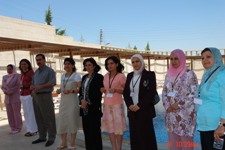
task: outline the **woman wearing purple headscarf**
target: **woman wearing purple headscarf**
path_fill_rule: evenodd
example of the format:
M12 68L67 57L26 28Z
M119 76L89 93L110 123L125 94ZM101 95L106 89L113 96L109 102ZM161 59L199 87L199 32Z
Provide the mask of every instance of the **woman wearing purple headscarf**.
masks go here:
M166 76L162 93L162 97L163 105L166 110L166 119L165 117L166 128L168 132L169 141L169 145L171 150L189 150L193 149L193 146L185 146L186 143L190 142L192 145L194 133L196 125L196 113L194 103L194 96L198 85L197 78L195 74L192 70L186 68L186 58L184 53L181 49L176 49L171 52L170 59L170 65Z
M8 74L3 76L2 83L2 89L5 95L5 102L8 119L9 125L11 129L10 134L15 134L19 132L22 128L22 121L21 110L20 91L20 75L16 73L16 67L13 65L9 64L7 67L7 72Z
M153 118L156 116L153 102L156 91L156 78L154 72L145 70L145 65L143 57L139 54L134 54L131 58L133 68L133 72L128 74L125 86L123 96L124 94L124 99L126 103L128 111L129 124L130 130L130 138L131 150L157 150L157 146L155 134L153 124Z

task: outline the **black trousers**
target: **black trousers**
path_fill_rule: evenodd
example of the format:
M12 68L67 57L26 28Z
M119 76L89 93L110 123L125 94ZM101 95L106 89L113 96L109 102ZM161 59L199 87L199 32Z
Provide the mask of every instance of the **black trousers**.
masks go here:
M85 116L82 116L83 129L85 137L85 142L86 150L101 150L103 149L102 146L101 127L101 116L100 116L97 114L89 114Z
M200 137L202 150L218 150L213 148L214 136L214 131L200 131ZM225 150L225 146L223 144L223 150ZM222 138L224 139L224 135Z

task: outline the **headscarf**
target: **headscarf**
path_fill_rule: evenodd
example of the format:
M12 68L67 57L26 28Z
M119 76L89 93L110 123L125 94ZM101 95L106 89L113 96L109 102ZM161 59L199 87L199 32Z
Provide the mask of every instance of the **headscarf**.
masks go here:
M222 56L219 49L211 47L209 48L214 58L214 63L212 67L208 69L206 69L203 75L200 86L204 84L207 79L208 78L209 78L207 82L208 83L207 88L208 90L209 88L214 80L214 79L220 71L225 69L225 67L222 60Z
M12 65L13 68L11 69L13 69L12 72L12 73L7 75L8 77L6 83L8 84L11 80L13 78L14 74L17 74L15 65L9 64Z
M170 82L174 82L175 79L181 76L185 73L186 69L186 57L183 51L179 49L176 49L172 51L171 54L175 54L177 56L180 63L180 66L178 68L174 68L171 63L170 61L170 63L168 71L168 74L167 72Z
M131 62L133 58L138 58L140 61L142 65L140 69L139 70L135 70L134 68L133 72L134 70L134 75L140 75L145 68L145 65L143 57L139 54L134 54L131 58Z

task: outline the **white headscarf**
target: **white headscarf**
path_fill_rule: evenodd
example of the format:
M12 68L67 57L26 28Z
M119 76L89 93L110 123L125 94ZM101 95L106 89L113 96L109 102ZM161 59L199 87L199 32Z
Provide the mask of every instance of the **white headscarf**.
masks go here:
M145 68L145 65L143 57L139 54L134 54L131 58L131 62L133 58L138 58L140 61L142 65L140 69L139 70L135 70L133 67L134 75L138 75L142 73L142 72Z
M7 75L8 77L6 83L8 84L14 76L16 74L17 74L15 65L13 65L11 64L13 68L11 69L13 69L12 72L12 73Z

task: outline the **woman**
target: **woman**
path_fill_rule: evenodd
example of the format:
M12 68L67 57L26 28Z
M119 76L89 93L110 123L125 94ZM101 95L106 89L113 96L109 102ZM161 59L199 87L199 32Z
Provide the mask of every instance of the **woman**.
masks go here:
M162 97L163 105L166 110L166 115L165 122L170 144L170 150L189 150L193 149L193 146L182 146L186 143L192 143L193 141L194 132L196 125L196 113L194 103L194 96L198 85L197 81L197 77L193 71L186 68L186 57L183 51L178 49L171 51L170 60L170 65L166 76L162 93Z
M10 134L15 134L20 132L22 128L22 120L21 111L20 92L20 75L16 73L16 68L14 65L10 64L7 67L7 71L8 75L4 75L2 81L2 89L5 95L5 103L7 114L9 125L11 129Z
M28 137L33 136L37 134L37 126L35 117L34 112L33 104L33 100L31 96L31 92L30 87L32 80L32 78L34 74L30 61L26 59L22 59L19 64L19 68L21 72L20 83L21 83L20 88L21 89L20 94L20 99L23 106L24 116L26 124L27 131L25 135L26 136Z
M84 60L83 64L84 68L83 71L87 71L89 73L85 75L84 75L82 79L82 84L80 92L80 100L81 106L80 113L82 117L84 136L85 134L85 141L86 149L89 150L102 150L102 145L101 128L101 116L102 118L101 104L102 94L100 90L103 86L103 77L100 73L99 75L98 73L101 68L100 67L93 58L88 58Z
M119 59L115 56L109 56L105 61L105 67L108 72L104 77L103 83L105 88L101 88L101 92L105 93L104 100L103 110L102 127L102 131L104 132L108 132L109 134L110 141L112 146L112 150L121 150L122 146L123 133L126 129L125 116L124 117L123 103L122 96L123 90L126 80L125 76L122 72L124 68Z
M202 78L201 83L196 94L196 98L195 100L198 105L197 110L197 130L200 131L200 136L202 149L207 150L213 150L213 145L214 137L217 141L221 138L225 139L224 138L225 124L225 67L223 63L222 58L220 51L216 48L206 48L201 52L202 60L202 64L205 69L205 71ZM223 146L223 150L225 150L225 146Z
M59 109L59 115L57 132L62 135L61 136L61 145L56 149L59 150L66 149L67 147L67 134L70 134L70 143L69 150L75 150L75 142L76 136L79 120L79 102L78 98L77 93L79 93L79 89L81 84L81 77L77 72L76 74L75 61L71 58L65 58L64 61L64 70L67 72L62 75L61 80L61 85L60 89L56 91L59 95L61 92L61 99Z
M153 102L155 94L156 94L156 82L155 73L150 71L145 70L145 65L143 57L139 54L136 54L131 57L131 60L133 68L133 72L132 72L128 74L123 95L128 109L128 113L130 132L130 136L131 150L157 150L157 146L155 134L153 124L153 119L155 116L155 110Z

